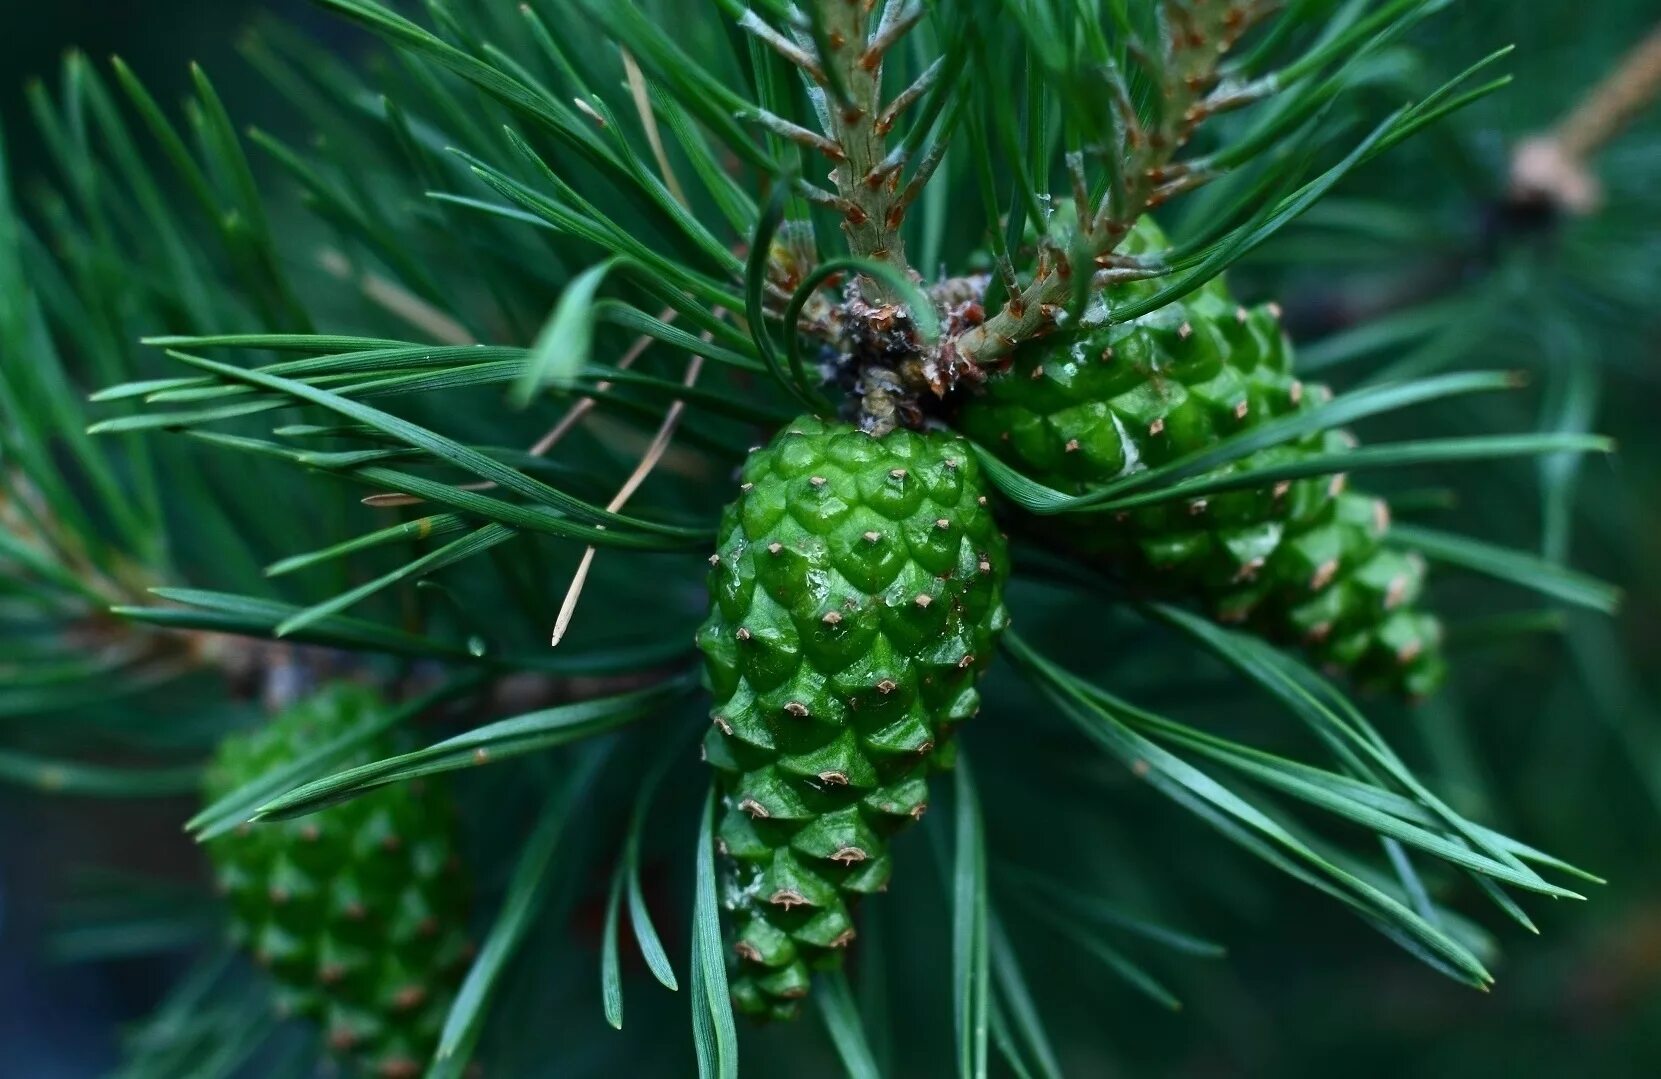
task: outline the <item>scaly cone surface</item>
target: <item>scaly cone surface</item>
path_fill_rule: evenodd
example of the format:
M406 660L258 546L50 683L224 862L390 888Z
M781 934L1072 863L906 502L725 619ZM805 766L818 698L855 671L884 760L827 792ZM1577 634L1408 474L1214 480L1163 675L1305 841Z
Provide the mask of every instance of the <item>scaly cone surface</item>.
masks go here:
M1445 676L1439 620L1414 608L1426 575L1423 558L1388 541L1389 507L1382 500L1349 491L1342 475L1308 478L1115 512L1050 517L1040 526L1054 539L1080 554L1100 558L1129 582L1165 595L1197 599L1220 621L1248 624L1273 639L1302 642L1319 662L1367 687L1388 688L1417 699L1435 691ZM1111 480L1178 459L1264 422L1311 408L1331 396L1324 388L1304 385L1294 375L1291 347L1273 306L1240 308L1219 279L1186 299L1125 323L1108 323L1110 304L1140 298L1157 286L1145 282L1111 292L1070 340L1025 345L963 401L956 420L959 429L1034 480L1067 493L1081 494ZM1218 470L1222 474L1350 448L1354 440L1346 432L1328 431L1257 452ZM1168 246L1146 218L1124 244L1124 254L1144 254Z
M295 820L250 824L205 844L231 908L233 936L275 979L278 1010L318 1022L331 1051L386 1079L421 1075L431 1058L470 949L466 935L465 888L454 847L455 810L442 785L430 780L386 786L356 799ZM340 682L321 689L258 730L225 740L206 778L209 802L348 733L385 707L372 689ZM390 756L395 750L383 734L341 767Z
M745 463L741 495L725 512L710 580L711 614L697 635L714 704L704 752L720 775L723 804L717 842L726 859L723 902L730 918L736 968L731 991L745 1013L782 1019L796 1016L814 970L835 967L855 934L851 908L858 896L885 889L891 874L889 838L925 812L928 774L951 764L950 735L980 707L976 683L988 667L1007 617L1001 596L1008 569L1007 545L987 507L987 490L972 449L957 437L900 429L878 438L845 424L803 417Z

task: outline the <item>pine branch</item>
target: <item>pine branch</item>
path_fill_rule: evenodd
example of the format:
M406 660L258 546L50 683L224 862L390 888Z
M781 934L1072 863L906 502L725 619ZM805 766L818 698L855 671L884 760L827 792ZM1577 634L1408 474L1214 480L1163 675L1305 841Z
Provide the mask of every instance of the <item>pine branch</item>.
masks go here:
M270 39L273 83L324 135L245 162L204 83L191 113L209 149L194 152L140 92L138 110L206 214L196 223L155 208L142 154L87 154L103 112L50 118L70 182L43 204L21 273L0 264L0 338L8 354L50 356L18 298L38 289L49 336L106 391L99 407L154 406L99 423L99 456L119 483L146 466L127 447L163 447L155 515L208 533L178 564L238 589L237 557L271 569L238 593L157 589L164 606L122 608L129 633L190 642L204 666L231 666L211 634L277 635L488 682L499 693L558 683L582 702L427 738L425 749L327 777L269 771L209 823L224 833L273 796L281 816L408 778L501 762L496 783L471 785L468 810L486 818L572 762L537 757L591 737L597 753L658 743L667 804L694 777L688 748L647 723L697 708L686 643L713 524L753 436L858 381L960 352L977 364L1051 328L1069 305L1100 297L1114 320L1137 319L1202 286L1366 161L1494 84L1461 91L1466 74L1325 159L1336 163L1305 184L1332 100L1367 74L1356 63L1440 0L1293 4L1242 59L1227 50L1277 4L1231 0L1085 4L1064 0L756 0L755 11L613 0L427 6L422 27L376 0L322 0L401 50L371 86L324 50ZM1454 812L1423 785L1351 704L1299 661L1184 609L1141 609L1070 560L1024 550L1019 573L1067 581L1066 590L1021 589L1022 625L1089 625L1088 639L1016 638L1013 659L1055 707L1029 724L978 723L964 732L983 769L985 800L959 768L953 963L927 957L956 986L962 1066L974 1075L997 1047L1017 1072L1057 1072L1038 1016L1064 978L1024 984L1015 959L1026 924L1001 925L987 893L1004 876L998 846L1041 813L1059 851L1109 839L1123 793L1079 762L1090 743L1264 862L1335 897L1439 968L1485 982L1486 938L1444 905L1444 886L1468 874L1504 915L1528 923L1505 889L1570 897L1539 874L1574 870ZM1333 472L1606 447L1583 434L1381 441L1374 451L1246 461L1356 420L1511 382L1499 374L1426 379L1354 392L1170 458L1148 457L1091 491L1050 489L987 460L1008 501L1064 524L1084 513L1166 506L1179 521L1217 497ZM55 506L81 518L57 550L0 536L0 586L23 597L105 602L73 554L121 504L48 466L81 453L79 404L17 365L0 365L0 445ZM607 1018L620 1022L622 899L659 981L678 981L644 910L659 914L652 846L690 843L696 820L643 829L653 770L614 875L599 962ZM712 1073L735 1066L710 804L701 833L692 993L701 1050ZM131 655L111 646L34 663L36 641L0 636L0 671L50 682L52 708L122 715ZM1035 870L1067 883L1072 904L1034 904L1073 950L1095 956L1161 1001L1171 997L1102 935L1104 891L1030 848ZM1613 591L1517 553L1407 529L1440 560L1602 610ZM1339 763L1290 760L1189 716L1227 692L1229 714L1249 708L1238 679L1257 682L1278 716L1300 719ZM112 774L50 746L0 754L0 778L97 794L181 786L185 771ZM547 826L540 842L495 844L479 878L502 880L522 850L519 898L588 877ZM446 1075L460 1071L505 955L529 925L517 901L492 935L469 1003L452 1017ZM1168 251L1121 253L1119 242L1148 209L1202 188L1217 195L1199 230ZM331 245L322 255L259 204L248 173L273 164L303 190ZM828 1020L850 1069L885 1064L875 1010L833 981ZM581 802L602 822L637 795L637 772L621 767L568 786L546 820ZM368 486L376 506L433 502L429 516L389 527L317 481ZM1184 157L1199 124L1263 101L1233 139ZM988 275L962 261L988 240L1008 303L977 329ZM817 251L802 202L838 215L853 253ZM755 198L801 158L833 164L830 181L778 183L765 211ZM1150 614L1231 670L1155 641L1139 615ZM194 481L209 466L232 475L237 513L220 525L218 489ZM322 316L356 336L249 334ZM551 653L587 580L604 603ZM37 713L34 680L0 694L0 718ZM912 957L870 948L872 980L912 975ZM929 401L899 421L921 427L961 422L953 404ZM812 113L775 85L782 66L801 72ZM919 283L900 227L930 275L943 262L966 276ZM721 46L734 22L753 39L749 66ZM1090 649L1089 681L1058 663L1073 645ZM1265 60L1296 39L1309 51L1270 75ZM687 465L686 483L644 483L654 469ZM512 1028L505 1068L538 1031ZM1366 845L1342 847L1327 822L1358 830ZM1151 815L1125 837L1158 843ZM1074 203L1050 217L1056 181ZM103 568L127 566L125 535ZM310 270L292 291L279 266ZM192 717L211 738L223 720Z
M1112 158L1110 187L1089 216L1076 250L1048 261L1028 284L985 323L966 332L956 345L959 357L971 363L986 363L1008 353L1020 342L1048 330L1073 291L1072 275L1082 270L1068 259L1102 260L1111 255L1140 216L1196 182L1171 166L1204 118L1257 98L1234 90L1213 100L1207 96L1217 85L1220 62L1241 36L1270 12L1272 5L1246 0L1193 0L1192 4L1167 0L1163 8L1168 24L1164 54L1155 59L1144 56L1142 64L1158 81L1162 99L1157 117L1144 121L1131 101L1121 74L1109 73L1110 100L1117 114L1119 145L1093 147L1095 155Z
M882 97L884 57L926 14L918 0L885 4L880 19L872 20L875 5L857 0L814 0L808 26L794 28L794 42L749 10L739 24L801 71L826 132L821 136L784 121L757 115L771 130L826 155L836 163L832 174L838 198L816 200L838 210L851 249L857 257L879 261L909 273L901 227L907 204L899 180L908 155L903 147L888 150L887 137L900 115L926 93L940 76L938 63L886 105ZM892 301L881 282L868 276L861 280L875 302Z

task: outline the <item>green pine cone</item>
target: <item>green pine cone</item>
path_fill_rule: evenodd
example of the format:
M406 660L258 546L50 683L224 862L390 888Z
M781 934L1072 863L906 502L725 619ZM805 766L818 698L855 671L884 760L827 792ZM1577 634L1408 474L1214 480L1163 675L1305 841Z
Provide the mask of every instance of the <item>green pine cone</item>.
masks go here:
M279 1011L312 1019L321 1026L331 1051L376 1075L393 1079L422 1074L432 1055L470 949L466 935L465 890L455 851L454 807L439 784L429 780L385 787L353 800L295 820L246 825L205 845L231 907L232 937L272 973ZM224 741L208 774L205 793L210 802L355 728L385 706L371 689L339 682L317 692L259 729ZM342 765L361 764L396 752L383 735Z
M989 511L982 474L968 445L949 435L898 430L879 438L845 425L804 416L748 458L741 495L724 513L710 580L711 614L697 635L714 704L704 752L720 775L723 803L717 842L726 857L723 903L730 915L736 961L732 993L740 1011L786 1019L798 1013L812 970L836 967L854 932L850 908L859 895L885 889L891 872L888 837L921 816L927 804L927 775L951 764L950 734L979 709L978 680L988 667L1007 617L1001 594L1008 570L1007 545Z
M1138 585L1150 585L1163 594L1196 598L1220 620L1245 623L1275 639L1303 642L1317 661L1365 686L1394 689L1417 699L1435 690L1445 675L1438 620L1413 608L1426 574L1423 559L1388 542L1389 507L1378 499L1348 492L1342 476L1309 478L1114 513L1046 518L1041 527L1058 543L1103 561ZM1311 407L1330 396L1322 387L1305 387L1293 373L1291 349L1274 307L1239 308L1219 280L1185 300L1123 324L1089 326L1064 343L1035 342L1018 352L961 404L958 428L1031 478L1067 493L1083 493L1102 483L1200 451L1226 436ZM1255 453L1218 471L1222 474L1351 448L1350 435L1331 430ZM1155 228L1143 223L1125 245L1132 254L1164 246ZM1114 299L1138 298L1154 286L1141 283L1114 294Z

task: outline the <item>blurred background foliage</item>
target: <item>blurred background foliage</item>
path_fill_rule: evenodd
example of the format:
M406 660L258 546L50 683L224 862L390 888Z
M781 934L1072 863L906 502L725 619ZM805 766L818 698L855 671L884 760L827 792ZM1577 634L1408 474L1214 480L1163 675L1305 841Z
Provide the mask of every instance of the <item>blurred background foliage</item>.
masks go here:
M1541 391L1527 403L1545 428L1593 427L1620 440L1621 454L1569 477L1562 462L1504 468L1459 485L1441 521L1531 521L1543 551L1622 584L1628 599L1616 623L1570 615L1562 634L1493 653L1482 675L1412 717L1454 804L1573 855L1612 880L1587 907L1552 904L1540 911L1541 939L1509 942L1495 992L1486 996L1421 982L1393 955L1331 967L1307 961L1288 970L1272 937L1232 949L1245 983L1222 1008L1232 1033L1247 1027L1264 1056L1246 1069L1253 1074L1325 1074L1340 1067L1365 1074L1642 1076L1661 1068L1661 762L1655 657L1661 584L1654 552L1661 546L1661 444L1652 419L1661 394L1661 317L1652 300L1661 278L1661 111L1654 102L1595 159L1603 202L1587 217L1545 214L1510 197L1512 158L1520 141L1550 129L1658 25L1655 4L1620 1L1592 4L1458 3L1419 44L1426 73L1452 63L1477 40L1515 43L1515 84L1415 141L1383 167L1368 170L1234 276L1285 302L1295 335L1306 340L1367 325L1348 339L1359 348L1304 352L1305 364L1344 364L1346 369L1421 373L1453 363L1481 362L1525 369ZM1450 406L1438 422L1471 429L1503 410ZM1194 1075L1229 1057L1225 1037L1196 1052ZM1416 326L1388 316L1411 305ZM1360 349L1364 335L1379 337L1380 348ZM1380 332L1392 324L1405 330L1392 341Z
M1379 112L1392 100L1382 86L1426 88L1499 42L1514 42L1516 83L1366 169L1232 275L1244 298L1278 298L1299 338L1327 342L1304 362L1342 367L1342 378L1480 366L1526 369L1540 390L1500 406L1454 403L1413 417L1431 431L1542 426L1607 431L1623 445L1616 461L1522 463L1447 477L1420 500L1428 522L1528 521L1542 550L1625 586L1628 601L1617 622L1552 611L1562 630L1507 644L1451 695L1406 717L1434 776L1458 808L1611 878L1588 904L1534 904L1540 939L1508 930L1496 991L1482 995L1433 976L1319 896L1259 872L1186 819L1124 820L1121 834L1156 828L1174 885L1140 897L1170 924L1197 926L1229 947L1226 961L1159 956L1159 972L1185 1006L1168 1012L1113 978L1088 986L1048 1019L1061 1041L1093 1040L1122 1075L1174 1075L1653 1076L1661 1069L1661 687L1653 663L1661 613L1661 436L1653 421L1661 375L1661 109L1652 108L1596 160L1603 204L1584 217L1535 213L1508 200L1510 162L1518 141L1550 127L1657 22L1655 0L1465 0L1418 35L1421 60L1380 73ZM40 954L51 905L86 864L189 874L197 856L175 825L190 809L183 801L119 806L27 801L0 786L0 1070L41 1077L100 1074L116 1061L115 1027L146 1012L173 971L158 959L66 966ZM98 59L118 50L166 102L184 90L191 58L209 65L235 116L288 134L297 127L235 53L239 28L260 11L291 18L350 54L363 43L301 3L170 0L164 6L76 0L9 12L0 28L1 106L19 177L45 168L21 90L26 77L52 75L70 44ZM1043 951L1028 952L1028 973L1041 974ZM904 926L887 927L899 948Z

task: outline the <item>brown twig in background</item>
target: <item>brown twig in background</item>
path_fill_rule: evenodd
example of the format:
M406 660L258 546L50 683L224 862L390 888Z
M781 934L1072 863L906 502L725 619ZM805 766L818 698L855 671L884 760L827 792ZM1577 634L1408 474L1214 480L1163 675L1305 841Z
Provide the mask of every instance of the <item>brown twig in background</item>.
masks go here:
M1625 56L1619 65L1549 131L1520 142L1513 155L1511 169L1511 198L1520 204L1541 203L1575 214L1589 214L1601 204L1601 186L1591 168L1595 156L1661 96L1661 25L1657 27Z

